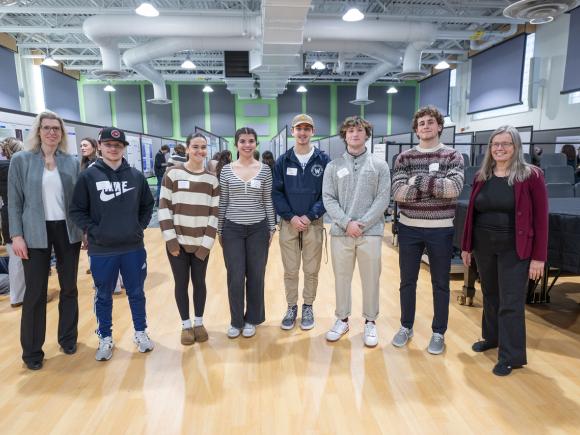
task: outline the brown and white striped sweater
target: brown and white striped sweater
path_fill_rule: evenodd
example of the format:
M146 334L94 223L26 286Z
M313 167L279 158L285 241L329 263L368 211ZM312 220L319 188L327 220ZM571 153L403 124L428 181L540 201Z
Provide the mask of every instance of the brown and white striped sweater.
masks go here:
M158 217L161 230L169 250L177 250L181 246L186 252L195 254L195 256L202 260L206 258L214 243L217 231L219 198L219 182L215 176L206 171L202 173L192 173L182 165L169 168L164 175L161 187Z
M464 164L462 155L455 150L440 143L437 147L431 149L421 148L417 146L400 154L395 163L392 184L393 198L397 202L401 212L400 222L408 226L430 228L449 227L453 226L457 199L463 188L464 178Z

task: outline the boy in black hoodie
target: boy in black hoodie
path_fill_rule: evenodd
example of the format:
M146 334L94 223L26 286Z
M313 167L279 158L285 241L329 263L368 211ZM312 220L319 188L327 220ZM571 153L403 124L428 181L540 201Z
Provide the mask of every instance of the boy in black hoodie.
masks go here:
M109 360L112 356L113 345L112 336L112 295L120 271L127 292L135 330L134 341L140 353L153 350L153 344L146 332L146 321L144 283L147 274L146 255L143 240L144 235L143 230L147 227L152 215L154 200L145 178L141 172L131 167L123 157L127 142L123 131L115 128L104 128L99 135L99 148L102 158L80 174L74 192L70 209L70 215L75 224L84 231L91 263L91 270L96 288L95 309L98 326L97 331L100 341L96 356L97 361Z

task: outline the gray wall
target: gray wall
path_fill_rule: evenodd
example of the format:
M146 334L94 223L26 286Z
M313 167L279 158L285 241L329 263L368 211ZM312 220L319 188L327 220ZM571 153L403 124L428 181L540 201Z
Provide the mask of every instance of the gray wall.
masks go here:
M129 85L115 84L116 91L112 97L115 98L116 106L116 110L117 126L122 129L138 132L143 132L143 127L141 105L141 93L139 85Z

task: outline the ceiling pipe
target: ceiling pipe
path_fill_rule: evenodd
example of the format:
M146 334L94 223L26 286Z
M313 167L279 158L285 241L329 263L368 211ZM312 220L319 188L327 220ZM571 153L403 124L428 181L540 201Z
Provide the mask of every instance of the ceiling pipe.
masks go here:
M327 40L330 34L333 40L341 40L397 42L410 42L420 40L433 40L438 30L437 25L430 23L423 23L408 21L373 21L365 20L358 22L345 22L334 19L312 18L307 21L304 32L304 39L315 41L318 39Z
M153 87L154 95L153 99L147 100L149 102L155 104L168 104L172 102L171 100L167 98L165 81L162 75L154 68L148 64L140 64L133 66L133 69L152 83Z
M405 51L403 62L403 68L402 72L397 74L397 77L402 80L418 80L425 77L428 73L421 70L421 62L422 50L430 46L432 42L430 41L417 41L409 43Z

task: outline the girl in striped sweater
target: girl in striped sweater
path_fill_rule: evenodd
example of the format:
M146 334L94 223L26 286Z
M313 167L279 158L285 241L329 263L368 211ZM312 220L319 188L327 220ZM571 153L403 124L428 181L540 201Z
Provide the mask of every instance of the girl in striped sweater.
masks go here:
M204 169L204 162L207 155L207 140L201 133L189 134L186 142L189 159L185 164L169 168L164 175L161 188L158 217L162 233L166 243L167 253L175 281L175 297L182 322L181 344L190 345L196 341L203 342L209 338L203 323L203 315L206 298L206 286L205 282L209 253L214 243L217 231L219 196L219 184L216 177ZM192 280L195 317L193 325L190 318L188 290L190 275Z

